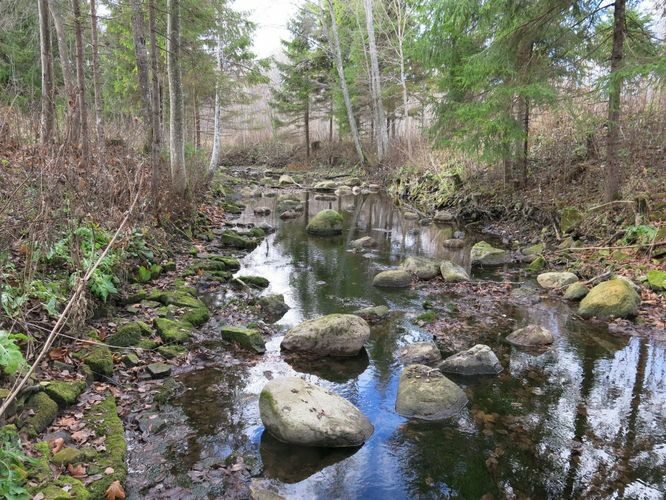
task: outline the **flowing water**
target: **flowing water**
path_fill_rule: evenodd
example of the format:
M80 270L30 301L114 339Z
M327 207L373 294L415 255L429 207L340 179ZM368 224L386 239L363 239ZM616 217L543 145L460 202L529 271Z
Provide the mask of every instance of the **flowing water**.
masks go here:
M423 312L424 291L414 290L385 291L372 287L372 277L380 270L396 265L406 256L416 254L454 260L469 269L469 248L475 237L466 234L466 247L449 253L440 242L452 236L455 227L422 226L416 221L407 221L385 196L377 194L344 197L333 202L315 201L312 193L300 193L307 200L305 217L282 222L275 212L275 198L246 199L247 208L236 222L240 224L268 222L278 229L242 261L241 275L262 275L271 281L265 294L282 293L291 309L277 324L283 331L304 320L335 312L350 312L363 306L385 304L391 309L390 319L373 327L365 356L349 361L310 361L293 366L282 360L279 347L283 332L267 341L267 351L256 363L229 365L211 361L210 367L179 376L187 389L173 404L181 411L188 428L183 431L185 445L167 447L164 453L174 471L203 470L237 451L258 457L253 472L263 479L263 485L289 498L482 498L558 498L585 497L663 498L666 486L666 346L653 340L610 335L606 328L572 320L570 307L560 301L539 301L505 309L519 327L534 322L550 328L556 340L546 352L532 353L510 348L500 340L508 331L497 331L492 344L505 370L497 377L451 377L466 390L471 404L455 419L442 422L413 421L398 416L394 409L401 364L396 353L407 343L431 338L413 319ZM357 450L327 450L293 447L278 442L265 433L258 413L258 395L268 379L296 374L332 390L351 401L366 414L376 429L371 439ZM325 208L339 209L346 216L343 236L328 238L309 237L304 231L308 218ZM371 252L355 253L348 250L349 240L372 235L380 246ZM503 279L498 271L481 273L473 269L473 279ZM269 217L254 217L252 208L265 205L274 210ZM439 293L436 306L445 307L449 296ZM216 303L221 306L228 297L217 297Z

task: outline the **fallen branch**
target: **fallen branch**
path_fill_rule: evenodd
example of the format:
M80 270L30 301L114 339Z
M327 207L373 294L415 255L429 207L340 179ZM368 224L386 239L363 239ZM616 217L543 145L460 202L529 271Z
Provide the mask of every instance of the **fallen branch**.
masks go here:
M642 244L619 246L607 246L585 247L574 247L566 249L556 250L557 253L573 251L600 250L613 250L620 249L643 248L652 248L661 246L666 245L666 242L655 243L653 242L648 244Z
M94 272L103 260L115 242L127 223L139 198L141 189L137 189L135 197L120 225L96 262L88 269L83 277L78 279L77 284L73 293L46 340L41 350L27 372L19 382L13 388L11 392L5 399L0 409L0 417L2 417L7 409L21 391L58 336L65 325L73 309L78 302L89 280ZM139 178L139 188L142 182L143 177Z
M617 200L605 203L595 206L588 209L588 212L595 212L603 208L611 205L622 204L635 204L635 200Z

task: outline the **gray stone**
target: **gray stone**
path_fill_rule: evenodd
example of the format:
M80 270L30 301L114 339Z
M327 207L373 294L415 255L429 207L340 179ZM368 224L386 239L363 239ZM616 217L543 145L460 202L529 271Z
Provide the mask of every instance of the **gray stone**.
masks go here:
M589 292L588 288L581 282L576 282L569 285L566 290L563 297L567 300L580 300L588 294Z
M574 273L568 272L548 272L537 275L537 282L542 288L549 289L561 288L576 282L578 278Z
M384 305L375 306L364 308L354 311L353 315L354 314L362 318L367 321L372 323L380 321L384 319L388 316L390 312L388 307Z
M260 297L257 300L257 305L259 305L261 309L261 315L263 319L269 322L275 322L282 318L287 313L290 308L285 302L283 294L274 294Z
M446 210L439 210L441 211L437 211L433 217L433 221L436 223L447 223L452 221L456 218L455 217L452 213Z
M329 447L354 447L362 445L374 432L374 428L365 415L351 403L339 396L297 377L286 377L272 380L263 389L259 398L260 417L267 431L278 440L285 443L306 446Z
M373 285L377 287L386 288L401 288L410 287L412 278L410 274L404 270L389 270L378 273L373 280Z
M472 248L471 253L471 261L473 265L478 265L493 266L502 265L508 263L510 260L508 253L502 249L496 248L484 241L476 243Z
M305 321L288 331L280 345L285 350L324 356L355 356L360 352L370 335L370 329L367 323L361 317L349 314L333 314L314 319Z
M538 325L529 325L511 333L506 339L506 341L513 345L523 347L536 347L548 345L553 343L554 338L551 332L547 329Z
M488 345L478 344L471 348L453 355L445 359L440 365L440 370L446 373L454 373L464 375L483 375L496 374L502 371L501 365L497 357Z
M440 272L443 279L447 282L454 282L469 281L470 277L464 268L452 262L448 261L443 261L440 266Z
M440 351L434 342L429 341L425 342L417 342L406 345L402 347L399 354L400 361L405 364L430 364L440 361L442 357Z
M438 369L418 364L414 364L404 368L401 374L398 389L396 404L396 412L405 417L410 417L428 420L438 420L455 416L465 407L468 401L467 397L462 389L442 374Z
M440 274L439 263L431 259L417 256L410 256L405 259L401 265L402 269L416 276L418 279L429 280L434 278Z
M292 185L296 184L294 180L291 176L287 175L281 175L277 183L281 186L288 185Z
M146 366L146 369L152 378L156 379L168 377L171 374L172 366L164 363L153 363Z
M375 239L369 236L367 236L351 241L350 246L351 248L358 249L373 248L377 246L377 243Z
M262 206L258 207L255 207L253 211L255 215L261 216L265 216L270 215L271 211L272 210L268 207Z
M464 246L464 240L460 239L456 239L454 238L452 239L446 239L442 241L442 246L446 248L457 249L463 248Z

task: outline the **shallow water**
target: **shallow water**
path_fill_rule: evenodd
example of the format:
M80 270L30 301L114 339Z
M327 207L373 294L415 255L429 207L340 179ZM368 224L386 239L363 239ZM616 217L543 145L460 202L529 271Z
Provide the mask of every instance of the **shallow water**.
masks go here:
M471 403L457 419L444 422L410 421L395 414L394 407L401 365L396 355L401 345L431 336L413 323L414 316L423 312L423 293L416 290L386 291L371 287L372 277L381 269L397 265L405 256L417 254L451 259L469 268L469 248L476 236L466 234L466 248L451 252L442 247L441 240L451 238L455 227L422 226L416 221L406 221L388 199L378 194L345 197L334 202L314 201L313 194L301 193L307 200L306 216L283 223L274 211L269 217L254 217L252 208L261 205L274 209L275 198L249 199L238 224L268 222L278 229L244 260L240 275L262 275L272 282L264 293L282 293L291 309L278 323L284 330L304 320L335 312L350 312L364 305L385 304L393 311L389 320L373 327L366 357L344 362L315 361L291 366L280 357L280 334L267 341L267 352L255 365L215 366L179 377L189 389L174 402L190 426L182 449L170 449L167 456L175 469L203 468L217 459L224 460L235 450L257 455L261 464L254 469L267 485L284 496L295 498L479 498L488 493L497 498L555 498L586 497L663 498L666 485L666 345L651 340L613 336L604 328L572 320L568 305L550 300L507 310L519 326L534 322L548 327L555 335L555 344L543 353L518 351L500 342L506 331L498 331L492 344L505 369L498 377L454 378L465 390ZM270 378L298 374L347 398L364 412L376 428L368 443L356 450L303 449L280 444L265 433L258 414L258 394ZM328 238L308 237L304 230L308 218L326 207L341 210L346 217L343 236ZM369 234L381 243L376 250L362 254L347 251L349 241ZM493 273L478 273L473 269L473 278L500 276ZM439 294L440 307L449 300L445 294Z

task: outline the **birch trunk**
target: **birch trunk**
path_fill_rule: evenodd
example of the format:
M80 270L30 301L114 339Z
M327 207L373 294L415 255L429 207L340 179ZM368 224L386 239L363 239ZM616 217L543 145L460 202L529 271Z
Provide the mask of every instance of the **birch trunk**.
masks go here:
M93 89L94 93L94 102L97 143L99 147L103 147L104 143L103 110L103 104L100 84L99 69L98 47L97 26L96 0L90 0L91 28L92 58Z
M144 140L144 147L146 150L150 147L152 132L151 128L152 119L150 89L149 80L148 59L145 34L146 34L144 13L142 9L141 0L131 0L132 18L132 31L136 62L138 79L141 101L142 119L146 132L146 136Z
M84 166L87 166L89 159L89 140L85 91L84 58L84 53L80 4L80 0L72 0L72 5L74 17L74 21L76 45L77 95L77 101L79 114L80 130L79 139Z
M326 31L326 35L329 40L333 52L335 56L337 72L340 80L340 83L353 141L359 160L362 165L365 161L357 126L356 121L354 116L350 96L345 77L339 40L337 29L337 23L333 6L332 0L327 0L329 12L331 19L331 29L329 35L326 23L323 24Z
M40 29L40 48L41 70L41 105L40 128L40 143L45 144L51 141L53 135L54 121L53 80L51 47L50 28L48 8L47 0L39 0L38 6Z
M184 148L183 97L180 64L180 0L167 0L167 9L168 13L167 24L167 68L169 83L169 102L170 161L173 186L176 193L184 198L188 196L188 181L186 172Z
M382 125L386 123L385 113L381 97L381 80L379 70L377 50L374 31L373 4L372 0L364 0L368 38L369 53L371 65L371 94L373 105L375 110L377 126L375 128L378 161L383 160L388 148L388 136L386 128Z
M223 38L219 31L217 37L217 47L216 51L217 67L214 107L214 119L213 142L209 170L212 172L217 168L220 162L221 148L221 135L222 131L221 118L221 95L220 80L223 68ZM221 22L218 22L218 30L221 30Z

